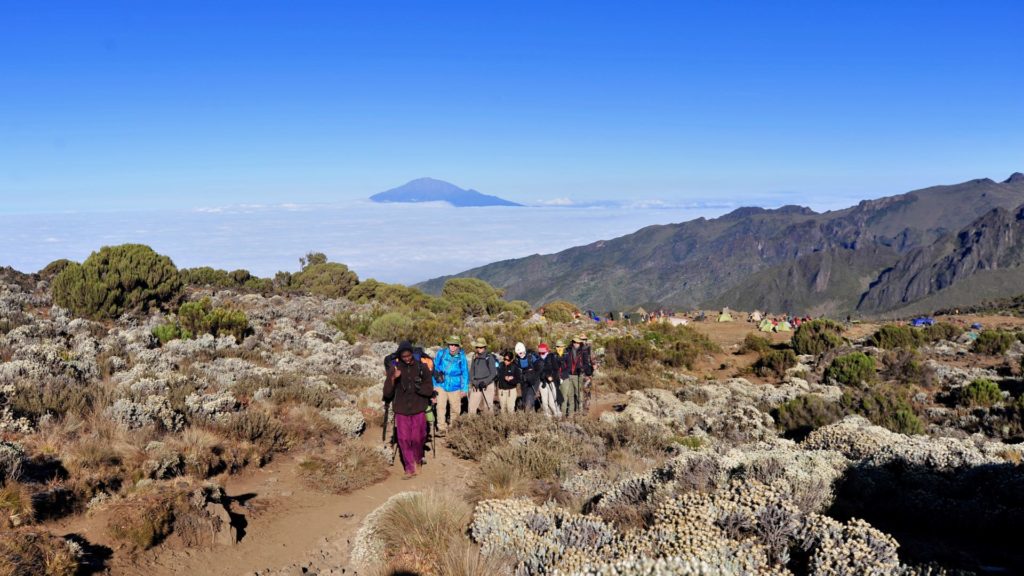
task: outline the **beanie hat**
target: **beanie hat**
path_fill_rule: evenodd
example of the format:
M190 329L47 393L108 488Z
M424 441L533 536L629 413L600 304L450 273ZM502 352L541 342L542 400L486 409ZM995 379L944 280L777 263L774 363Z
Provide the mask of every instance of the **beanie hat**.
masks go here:
M549 346L545 343L541 343L538 347L538 351L541 352L548 352L549 350Z
M521 354L525 354L526 350L526 349L525 345L521 342L517 342L514 348L515 352L517 355Z

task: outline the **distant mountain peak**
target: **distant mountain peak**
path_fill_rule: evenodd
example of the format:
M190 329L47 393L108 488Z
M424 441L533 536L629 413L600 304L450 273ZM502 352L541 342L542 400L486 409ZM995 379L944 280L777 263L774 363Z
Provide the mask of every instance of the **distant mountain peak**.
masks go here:
M1009 177L1003 182L1007 184L1014 183L1024 183L1024 173L1019 172L1015 172L1009 176Z
M369 200L380 203L403 203L446 202L456 207L509 206L521 206L519 204L494 196L484 194L472 189L463 189L449 182L429 177L422 177L410 181L403 185L371 196Z

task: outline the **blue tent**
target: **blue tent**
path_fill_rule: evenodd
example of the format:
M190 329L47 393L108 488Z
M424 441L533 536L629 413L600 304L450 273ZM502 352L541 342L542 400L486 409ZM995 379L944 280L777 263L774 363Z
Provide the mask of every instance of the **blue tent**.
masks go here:
M935 322L934 318L926 317L919 317L911 320L910 325L914 327L924 327L933 326Z

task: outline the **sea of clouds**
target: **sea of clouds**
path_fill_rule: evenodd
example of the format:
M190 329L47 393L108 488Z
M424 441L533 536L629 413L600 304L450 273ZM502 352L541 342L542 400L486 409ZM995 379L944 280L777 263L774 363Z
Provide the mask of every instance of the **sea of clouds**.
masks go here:
M390 282L413 283L504 259L556 252L570 247L625 235L648 225L681 222L700 217L714 217L729 211L732 206L699 204L684 206L649 203L515 207L457 208L441 203L417 204L378 204L366 201L326 205L295 204L226 206L182 211L81 212L50 214L0 214L0 266L11 266L22 271L36 271L55 259L64 258L81 261L100 246L142 242L171 257L179 267L211 266L230 270L244 268L260 276L271 276L279 270L296 271L299 257L310 251L324 252L333 261L346 263L362 277Z

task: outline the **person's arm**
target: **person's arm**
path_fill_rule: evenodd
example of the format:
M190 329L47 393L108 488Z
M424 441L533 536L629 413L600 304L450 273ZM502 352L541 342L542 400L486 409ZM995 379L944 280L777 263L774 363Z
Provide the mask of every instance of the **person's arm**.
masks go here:
M468 394L469 390L469 368L467 360L465 354L463 354L456 360L462 363L461 389L464 394Z
M387 378L385 380L383 388L383 399L385 402L389 402L393 400L395 395L396 381L395 371L398 367L392 367L388 374Z

